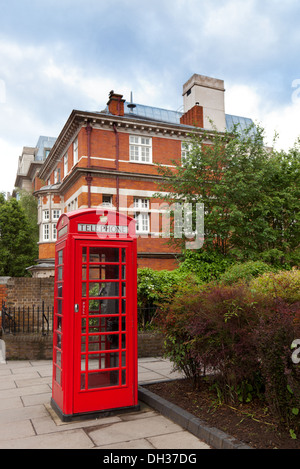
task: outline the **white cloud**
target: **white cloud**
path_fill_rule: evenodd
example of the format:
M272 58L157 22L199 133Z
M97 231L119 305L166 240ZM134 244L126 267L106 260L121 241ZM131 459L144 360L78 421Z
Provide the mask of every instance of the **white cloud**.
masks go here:
M9 192L11 193L14 188L14 183L16 178L18 162L18 157L20 153L20 148L12 143L4 139L0 138L0 169L1 167L0 176L0 192Z
M262 104L261 99L256 88L255 87L239 84L232 85L227 88L226 83L225 84L225 105L226 113L246 117L253 118L259 114L261 109Z
M255 122L259 124L265 129L266 141L267 145L272 145L275 132L279 134L275 146L277 150L282 149L287 150L293 146L300 133L299 119L300 115L300 102L299 89L291 89L291 97L289 102L279 105L272 105L257 87L236 84L228 88L225 93L226 101L225 105L226 113L250 118Z

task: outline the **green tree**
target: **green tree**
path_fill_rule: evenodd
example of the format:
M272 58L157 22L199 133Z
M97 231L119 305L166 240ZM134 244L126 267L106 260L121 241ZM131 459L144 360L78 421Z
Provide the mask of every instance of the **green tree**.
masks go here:
M166 192L166 196L160 194L160 198L171 204L176 202L187 203L203 202L205 211L204 223L205 235L203 250L220 253L223 257L238 261L244 261L261 259L274 264L295 263L299 262L299 247L300 231L299 227L300 185L300 153L298 144L288 152L277 152L264 146L264 129L252 126L241 133L236 126L231 133L205 132L190 136L191 148L182 166L175 163L175 170L159 165L159 171L164 180L159 189Z
M12 198L7 201L0 200L0 275L18 277L27 275L26 267L31 266L37 256L37 247L36 240L32 238L32 229L24 210L15 198Z
M37 244L39 240L39 235L38 218L37 213L38 215L38 209L37 198L31 193L27 191L18 189L19 198L19 202L25 213L30 225L32 234L32 238L33 238Z

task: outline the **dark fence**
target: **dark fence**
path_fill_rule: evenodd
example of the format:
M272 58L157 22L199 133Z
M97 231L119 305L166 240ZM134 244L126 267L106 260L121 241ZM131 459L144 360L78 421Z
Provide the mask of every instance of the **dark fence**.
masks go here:
M53 307L48 306L46 308L43 300L41 306L32 305L32 307L7 307L4 301L2 301L2 329L4 333L17 334L34 333L46 335L53 331Z
M18 334L35 333L45 335L53 332L53 307L45 306L44 301L43 300L41 306L32 305L32 307L8 307L4 301L2 301L2 329L4 333ZM148 306L146 307L138 307L138 329L141 331L152 330L155 326L155 320L157 312L157 306Z
M146 307L138 307L138 329L141 331L150 330L154 328L155 328L155 320L157 316L158 307L156 306L148 306Z

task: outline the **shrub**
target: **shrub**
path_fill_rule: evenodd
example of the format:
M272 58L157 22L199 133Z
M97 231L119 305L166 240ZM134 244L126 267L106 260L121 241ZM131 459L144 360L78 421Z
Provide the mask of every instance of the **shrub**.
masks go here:
M222 394L225 401L237 402L246 398L241 392L246 389L246 383L259 393L260 387L260 380L257 371L259 367L254 343L252 339L251 333L258 321L257 310L257 303L244 286L218 286L213 286L202 294L201 303L198 314L188 327L192 334L194 342L193 354L197 362L202 362L204 368L214 372L214 380Z
M202 376L204 372L203 368L197 364L192 353L192 337L187 327L198 310L197 305L200 286L191 279L190 282L182 283L178 288L171 303L161 305L159 313L159 325L165 337L165 354L171 361L175 369L183 372L187 378L191 378L196 386L198 378Z
M291 345L295 338L300 338L300 303L295 303L291 305L280 299L271 299L267 313L261 317L256 330L253 335L257 345L257 353L260 363L260 367L265 387L265 397L268 405L279 426L285 426L296 432L300 432L300 369L299 365L293 363Z
M237 263L229 267L220 277L220 282L229 285L242 281L247 283L253 279L266 272L269 272L275 269L268 264L260 261L250 261L243 263Z
M255 397L263 397L279 425L284 425L296 432L300 432L300 365L292 362L291 344L296 338L300 338L300 303L290 304L285 300L253 292L243 284L236 284L231 286L218 284L200 285L185 284L180 286L172 301L161 310L160 321L166 340L166 353L176 368L184 372L187 377L193 379L195 386L199 386L203 376L208 372L212 373L214 385L225 402L248 401Z
M232 287L215 285L206 285L188 292L184 289L179 290L162 317L163 330L166 336L166 354L188 377L192 376L195 384L199 384L201 375L207 370L213 371L217 382L223 393L224 399L235 401L238 397L238 392L243 382L254 383L258 365L255 353L255 347L251 340L251 332L257 322L256 305L248 290L242 286L236 286Z
M156 271L149 268L144 268L142 269L138 269L137 276L137 286L138 306L151 306L165 302L169 302L177 290L179 285L186 281L190 275L186 272L182 272L177 269L170 271L164 270L160 271Z
M190 273L194 274L197 278L199 282L206 283L213 281L218 280L223 272L230 266L232 261L220 254L216 252L212 251L207 251L203 250L197 251L187 250L184 254L184 258L183 262L179 265L179 271L185 273Z
M274 298L281 298L291 304L300 301L300 270L293 270L289 271L281 271L277 273L266 273L261 276L257 278L252 280L249 285L251 290L254 292L262 293L266 295L269 295Z

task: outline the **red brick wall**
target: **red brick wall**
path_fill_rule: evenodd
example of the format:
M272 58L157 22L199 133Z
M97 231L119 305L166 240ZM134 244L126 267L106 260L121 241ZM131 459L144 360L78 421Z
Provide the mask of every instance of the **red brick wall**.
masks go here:
M197 126L198 127L203 128L203 107L198 105L196 105L188 111L180 118L180 122L185 125Z
M34 305L38 307L44 299L45 307L52 307L54 303L54 278L43 278L21 277L16 278L10 278L7 283L7 302L8 306L22 307L26 307Z
M91 187L104 187L116 190L116 177L114 173L116 166L116 154L117 144L116 135L113 129L109 130L93 128L91 132L91 144L90 148L91 160L91 169L95 168L112 169L110 176L93 176ZM129 161L129 134L118 128L119 158L119 170L123 173L119 178L119 188L124 190L137 190L157 192L159 189L158 185L154 180L140 179L138 175L158 175L157 167L153 164L145 164L133 163ZM180 163L181 157L181 140L159 136L152 136L152 157L153 163L160 163L173 166L173 159ZM159 238L153 238L149 235L148 237L138 237L138 252L151 253L172 253L176 250L166 244L166 240ZM86 167L88 150L87 145L87 135L86 128L82 127L78 135L78 147L79 167ZM168 259L152 259L148 258L141 261L143 265L158 269L169 268L175 268L176 261ZM82 186L87 186L86 179L83 174L63 195L65 204ZM54 258L54 243L41 243L39 247L39 259ZM102 194L91 192L91 206L98 207L102 202ZM83 192L78 195L78 208L88 205L88 192ZM68 148L68 171L73 167L73 141ZM133 204L133 196L129 195L127 199L127 208ZM159 200L151 198L149 202L159 204ZM63 174L63 159L59 164L61 168L61 174ZM120 196L120 207L124 206L122 196ZM116 205L116 196L113 194L113 204ZM54 179L52 173L50 181ZM159 229L161 230L161 220ZM133 179L132 174L136 175Z
M139 268L151 268L151 269L159 271L164 270L171 270L169 271L176 269L178 266L178 261L176 261L175 257L174 259L154 258L148 258L138 257L137 262L138 269Z
M41 243L43 244L39 244L39 259L51 259L55 257L55 243Z
M7 295L7 289L6 285L1 285L0 283L0 306L2 303L2 301L6 301Z
M7 301L7 289L6 284L0 284L0 310L1 312L2 305L2 301ZM2 314L0 317L0 329L1 331L2 319Z

